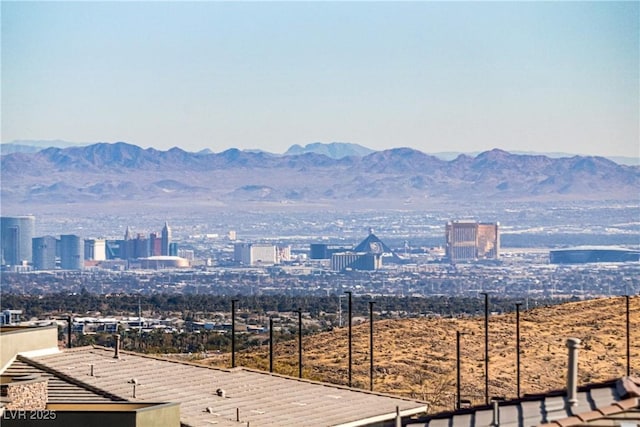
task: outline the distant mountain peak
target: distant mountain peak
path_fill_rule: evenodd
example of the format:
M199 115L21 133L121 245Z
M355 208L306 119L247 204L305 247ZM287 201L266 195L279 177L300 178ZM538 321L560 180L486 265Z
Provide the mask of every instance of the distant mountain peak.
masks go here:
M321 154L334 159L339 159L350 156L363 157L374 152L375 151L358 144L339 142L325 143L315 142L302 147L301 145L297 144L292 145L284 154L285 156L298 155L309 153Z
M35 147L40 149L52 147L60 148L64 148L76 146L85 146L93 143L87 142L72 142L59 139L55 139L51 140L14 140L8 143L3 143L2 146L7 144L24 146Z

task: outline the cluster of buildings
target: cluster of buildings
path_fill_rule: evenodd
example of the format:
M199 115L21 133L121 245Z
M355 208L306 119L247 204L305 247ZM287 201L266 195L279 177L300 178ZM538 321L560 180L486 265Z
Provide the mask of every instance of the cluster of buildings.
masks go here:
M84 239L76 235L62 235L58 238L51 236L35 237L35 217L30 215L17 217L2 217L1 237L2 241L2 265L14 271L43 270L53 270L57 268L65 270L79 270L89 266L100 266L112 269L140 268L145 269L155 269L189 267L194 255L192 251L178 249L177 243L171 241L171 229L166 222L161 233L141 234L134 235L128 226L122 240L92 239ZM356 247L340 247L324 244L311 244L310 260L324 260L329 269L335 271L362 270L376 270L382 267L383 259L387 262L398 263L403 260L370 230L369 235ZM291 247L257 242L235 242L234 247L233 260L237 265L251 267L276 265L292 261Z
M480 223L473 221L451 221L446 224L445 231L445 258L451 264L493 260L498 260L500 256L500 244L499 223ZM369 235L359 244L353 248L336 245L317 243L310 246L309 256L311 260L330 259L331 270L336 271L361 270L367 271L380 269L383 265L407 263L406 259L393 250L375 235L370 228Z
M463 262L473 262L487 260L498 260L500 255L500 246L499 223L480 223L473 221L454 221L446 223L445 234L445 249L446 259L452 264ZM385 264L397 264L406 263L405 259L388 246L374 234L371 228L369 234L363 241L354 248L350 248L325 244L312 244L310 248L310 259L330 259L331 270L336 271L359 270L378 270Z
M26 270L52 270L58 268L65 270L78 270L88 266L101 265L108 268L132 268L155 269L189 267L194 255L189 251L179 251L177 243L172 241L171 230L166 221L160 233L133 234L128 226L122 240L84 239L76 235L47 236L35 237L35 216L1 217L2 265L15 271ZM312 261L323 261L331 271L345 271L354 270L371 271L380 269L385 264L396 264L405 261L370 230L369 235L355 248L321 243L311 243L308 258ZM499 259L500 251L499 223L480 223L473 221L450 221L445 226L445 242L446 258L451 264ZM234 246L233 260L239 266L270 266L292 261L291 246L277 246L269 243L237 242Z
M177 244L171 241L171 229L166 221L159 236L157 233L151 233L148 237L140 232L135 237L128 226L123 239L109 242L108 251L109 258L130 259L145 258L153 256L177 256Z
M88 266L103 264L107 267L115 267L128 268L129 263L136 263L142 268L160 268L189 267L189 260L178 256L179 249L177 243L171 241L171 229L166 221L160 233L151 233L148 237L143 234L133 235L128 227L122 240L92 239L84 239L78 235L70 234L56 236L45 236L35 237L35 217L31 215L0 218L1 261L3 267L16 271L39 270L53 270L59 268L65 270L80 270Z
M111 270L142 269L154 270L192 267L198 263L193 249L179 247L172 239L171 229L166 221L160 233L134 234L128 226L122 239L85 239L73 234L35 237L35 216L28 215L15 217L1 217L2 266L5 271L55 270L76 270L95 267ZM242 267L264 267L287 264L306 265L316 268L340 272L349 271L375 271L391 264L404 264L415 262L407 252L401 254L388 246L370 230L367 237L356 246L348 246L325 243L310 243L308 251L297 249L293 257L290 245L235 240L235 233L231 232L227 241L233 242L231 264ZM453 264L472 263L493 263L499 261L501 256L500 223L455 220L445 223L444 244L444 258L441 254L435 261ZM553 264L603 262L623 262L640 260L640 251L621 248L601 247L582 247L550 250L549 261ZM209 259L204 266L214 265Z
M322 244L311 244L310 251L310 258L314 260L320 260L325 259L330 260L330 269L333 271L347 271L351 270L368 271L378 270L382 267L384 258L385 263L402 263L403 261L395 252L374 234L372 229L369 229L369 235L359 244L352 248L341 246Z

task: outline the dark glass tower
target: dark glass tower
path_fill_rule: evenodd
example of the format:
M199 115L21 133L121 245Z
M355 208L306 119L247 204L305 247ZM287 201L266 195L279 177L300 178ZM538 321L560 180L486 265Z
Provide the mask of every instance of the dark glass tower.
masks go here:
M61 268L65 270L81 270L84 266L84 240L76 235L61 235L60 246Z
M29 263L33 262L32 255L32 242L35 232L35 216L27 215L29 216L9 217L0 217L0 235L2 264L15 266L21 264L25 261Z

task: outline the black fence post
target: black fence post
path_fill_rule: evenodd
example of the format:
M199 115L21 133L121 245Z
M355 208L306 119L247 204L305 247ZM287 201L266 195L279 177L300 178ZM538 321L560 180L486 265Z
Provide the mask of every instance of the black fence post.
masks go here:
M517 398L519 399L521 396L521 364L520 357L521 359L520 338L520 308L523 303L516 303L516 350L517 358L516 356L517 372L517 376L516 380L517 386Z
M302 378L303 367L302 360L303 349L302 346L302 310L298 308L298 342L299 352L298 356L299 374L299 378Z
M488 316L489 318L488 301L488 292L483 292L480 294L484 295L484 318L485 340L485 404L488 405L489 403L489 331Z
M348 386L351 387L352 385L352 291L345 291L346 294L348 294L348 316L349 320L348 329Z
M374 340L373 336L374 330L374 323L373 306L375 303L375 301L369 301L369 311L370 333L370 340L369 344L370 350L370 391L373 391L374 369Z
M274 346L273 335L273 319L271 316L269 319L269 372L273 374L273 350Z
M236 348L235 333L235 315L236 305L237 299L234 299L230 302L232 302L231 314L232 320L231 334L232 344L232 368L236 368L235 352Z

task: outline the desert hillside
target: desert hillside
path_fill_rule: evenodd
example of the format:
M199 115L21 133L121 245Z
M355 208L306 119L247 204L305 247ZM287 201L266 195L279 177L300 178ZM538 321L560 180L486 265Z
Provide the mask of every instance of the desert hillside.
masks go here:
M456 385L456 329L465 332L461 339L461 358L462 398L479 404L484 402L484 317L467 318L428 318L376 321L374 335L375 391L422 399L430 402L434 411L452 409L454 405ZM567 355L566 338L575 337L582 340L579 360L580 384L603 381L620 377L626 374L626 317L624 296L572 303L521 311L521 393L539 393L564 387ZM346 385L348 376L348 327L303 338L303 377ZM490 396L516 397L516 314L492 315L489 322L490 364ZM369 323L353 326L353 387L369 388ZM640 375L640 296L630 298L631 374ZM297 339L274 346L275 372L297 377ZM236 354L236 365L268 370L268 346ZM223 354L201 362L229 368L230 354Z

